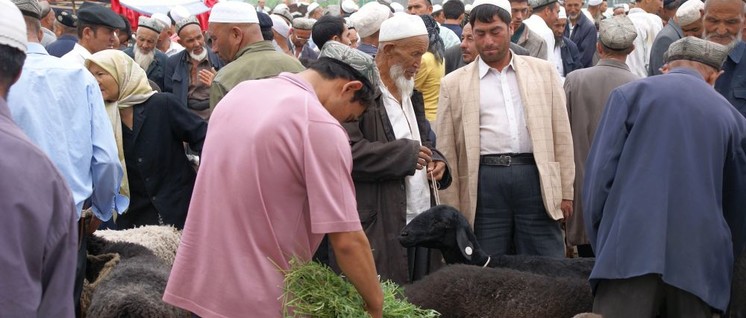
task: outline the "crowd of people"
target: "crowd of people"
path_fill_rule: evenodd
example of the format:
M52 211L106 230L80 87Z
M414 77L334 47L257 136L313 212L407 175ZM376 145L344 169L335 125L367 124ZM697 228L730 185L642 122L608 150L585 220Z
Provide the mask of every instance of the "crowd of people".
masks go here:
M80 296L86 273L87 238L99 229L124 229L147 225L171 225L184 233L162 301L202 317L276 317L282 314L283 273L293 258L319 261L344 274L360 294L371 317L382 317L383 299L379 279L409 284L444 266L441 254L423 247L402 248L397 235L416 215L440 203L454 206L467 218L482 249L490 255L518 254L551 257L595 257L595 266L589 278L594 295L593 311L606 317L712 317L728 311L734 260L743 252L746 241L746 87L744 30L746 7L741 0L641 0L606 10L606 0L475 0L472 4L451 0L435 5L429 0L355 2L348 0L327 8L315 3L280 3L270 9L265 2L222 1L212 6L207 26L182 7L138 18L136 25L101 4L86 2L76 12L53 9L45 0L0 0L0 144L8 150L0 159L0 209L6 217L0 228L0 316L81 317Z

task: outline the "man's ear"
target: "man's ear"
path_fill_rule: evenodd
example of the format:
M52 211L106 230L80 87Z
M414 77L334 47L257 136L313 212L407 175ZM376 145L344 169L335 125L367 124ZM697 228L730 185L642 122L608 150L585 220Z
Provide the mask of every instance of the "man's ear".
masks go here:
M84 39L85 38L93 38L94 36L94 31L93 29L89 27L85 27L82 33Z
M363 87L363 83L360 81L355 80L353 81L348 82L342 86L342 93L352 92L353 93L359 90Z

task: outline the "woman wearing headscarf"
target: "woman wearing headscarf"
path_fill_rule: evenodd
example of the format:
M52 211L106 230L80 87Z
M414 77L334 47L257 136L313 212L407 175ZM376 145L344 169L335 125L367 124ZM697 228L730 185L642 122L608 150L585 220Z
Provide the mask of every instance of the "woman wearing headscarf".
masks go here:
M440 87L440 82L445 73L444 53L445 51L444 44L439 34L439 26L433 17L429 15L420 15L428 31L429 43L428 51L422 56L420 68L415 77L415 88L423 94L425 105L425 113L428 120L431 124L435 124Z
M129 190L131 203L128 210L116 220L117 227L121 229L145 225L169 224L181 229L184 224L196 176L196 172L187 159L183 143L187 142L193 151L201 152L208 124L189 110L173 95L166 93L157 93L150 86L145 72L128 56L120 50L105 50L96 53L86 60L86 66L98 81L115 134L123 167L126 167L123 187Z

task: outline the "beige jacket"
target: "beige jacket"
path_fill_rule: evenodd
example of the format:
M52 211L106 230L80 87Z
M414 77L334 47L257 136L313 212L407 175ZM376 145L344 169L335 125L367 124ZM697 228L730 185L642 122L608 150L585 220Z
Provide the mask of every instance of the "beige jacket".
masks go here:
M526 122L533 146L535 158L539 173L544 204L550 217L556 220L563 218L560 204L562 200L573 200L573 185L575 173L572 138L565 102L565 94L554 66L549 62L528 56L521 56L513 54L513 60L521 96L525 109ZM452 184L449 188L440 192L442 203L454 206L462 212L472 225L476 209L478 172L480 163L480 94L479 63L474 62L452 72L442 80L441 86L436 128L438 148L449 162L453 179Z

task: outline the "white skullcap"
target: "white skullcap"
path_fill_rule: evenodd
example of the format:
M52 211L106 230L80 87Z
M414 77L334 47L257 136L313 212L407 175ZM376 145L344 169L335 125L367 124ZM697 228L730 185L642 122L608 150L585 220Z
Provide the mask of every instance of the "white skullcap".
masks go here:
M27 34L26 25L22 15L18 7L8 0L0 0L0 45L6 45L20 50L26 53L27 47Z
M321 6L316 2L314 2L310 4L307 9L307 16L311 16L309 15L315 10L319 8Z
M184 7L180 5L178 5L169 11L172 19L177 22L185 19L190 17L191 15L189 11Z
M404 12L404 8L403 5L397 2L392 2L390 6L394 11L396 13L400 12Z
M473 4L466 4L465 7L465 12L468 13L473 9Z
M512 17L512 11L510 3L508 0L477 0L475 1L474 1L472 9L475 8L480 5L485 4L489 4L494 5L503 9Z
M423 35L428 36L428 31L421 17L414 15L396 15L393 17L388 19L382 23L379 36L379 42L393 41Z
M272 29L276 32L280 34L282 36L287 39L289 35L290 27L287 22L284 18L278 15L274 14L270 15L273 23Z
M354 1L350 0L344 0L341 5L341 9L345 12L348 13L353 13L359 10L359 7Z
M602 2L604 0L589 0L588 3L589 6L599 6Z
M257 14L255 9L251 4L237 1L222 1L215 4L212 8L208 22L211 23L231 23L235 24L252 23L257 24L259 23Z
M704 3L699 0L688 0L679 7L676 12L676 17L680 26L685 26L695 22L702 18L701 13L704 8Z
M153 19L154 19L163 24L164 27L170 27L171 25L171 19L166 15L162 13L155 13L150 17Z
M391 11L388 7L377 2L373 1L364 5L355 13L351 17L352 22L361 38L367 37L379 31L383 22L390 17Z
M560 6L558 14L558 19L567 19L566 11L564 7Z
M441 6L442 5L436 4L432 6L432 13L436 13L440 11L442 11L443 7Z
M273 8L272 13L277 13L285 9L288 9L289 11L289 7L285 4L284 3L280 3Z

